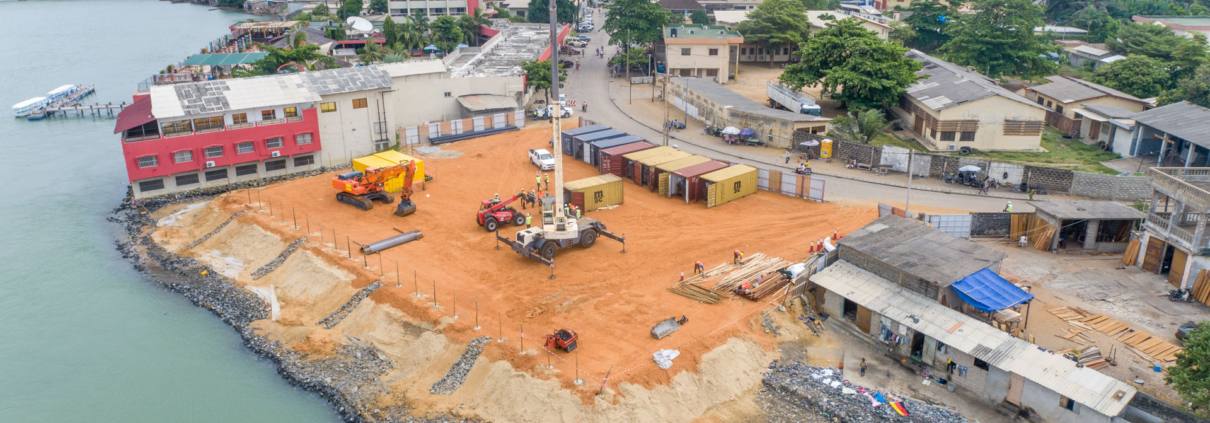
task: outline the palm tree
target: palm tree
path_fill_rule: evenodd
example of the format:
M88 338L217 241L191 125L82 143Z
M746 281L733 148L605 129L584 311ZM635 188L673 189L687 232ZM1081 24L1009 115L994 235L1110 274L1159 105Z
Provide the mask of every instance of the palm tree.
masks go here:
M420 10L416 15L409 19L418 27L421 32L427 34L430 28L430 21L427 14L424 10Z
M385 49L372 39L367 41L362 54L358 56L362 62L368 64L382 61L387 53L386 49Z
M480 32L480 27L484 26L491 27L491 21L487 16L483 14L481 8L476 8L472 14L464 15L459 18L459 23L467 35L468 43L473 45L478 46L478 36Z
M858 112L856 116L851 111L847 115L834 118L829 134L844 140L868 144L897 121L887 121L881 111L870 109Z
M424 31L413 19L409 19L403 23L396 26L396 41L404 46L404 48L410 50L424 47Z
M297 48L306 45L307 37L307 33L303 31L299 30L292 36L291 44L292 48Z

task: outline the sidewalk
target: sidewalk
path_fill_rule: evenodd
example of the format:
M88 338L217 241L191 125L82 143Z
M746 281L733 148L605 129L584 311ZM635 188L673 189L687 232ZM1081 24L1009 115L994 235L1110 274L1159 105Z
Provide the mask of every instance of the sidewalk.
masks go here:
M669 144L683 143L731 157L759 163L771 169L791 171L798 165L793 157L789 164L785 163L784 150L773 148L752 147L728 145L719 138L703 134L706 125L690 117L687 121L685 112L668 104L668 119L687 122L685 130L673 130L669 135ZM661 101L652 102L652 85L635 85L633 102L629 101L629 84L622 78L612 78L609 84L609 100L630 119L656 132L660 132L665 112L665 103ZM907 188L907 173L896 173L880 176L876 176L867 171L848 169L838 161L827 163L822 160L815 160L810 163L814 174L892 187ZM1029 195L1002 188L985 195L978 194L978 190L960 185L948 184L938 180L917 178L911 182L913 190L927 191L948 194L989 197L1010 200L1028 200ZM1035 199L1041 200L1071 197L1064 195L1036 195ZM650 140L659 144L663 139Z

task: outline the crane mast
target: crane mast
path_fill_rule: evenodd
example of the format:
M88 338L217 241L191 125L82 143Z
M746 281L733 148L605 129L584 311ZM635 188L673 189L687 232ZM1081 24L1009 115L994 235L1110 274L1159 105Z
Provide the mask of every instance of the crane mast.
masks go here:
M571 238L577 236L578 231L575 220L564 214L563 181L563 158L561 136L561 119L563 103L559 99L559 86L560 64L558 58L559 47L558 42L557 10L556 1L549 1L549 8L551 63L551 106L553 153L555 162L553 171L555 180L554 189L554 201L551 219L543 218L543 226L548 238Z

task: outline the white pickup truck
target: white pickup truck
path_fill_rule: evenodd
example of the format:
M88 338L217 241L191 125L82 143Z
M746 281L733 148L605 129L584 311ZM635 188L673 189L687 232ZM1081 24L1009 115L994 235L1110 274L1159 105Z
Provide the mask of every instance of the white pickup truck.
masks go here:
M529 156L531 163L538 167L541 170L554 170L555 163L553 155L545 149L531 149L529 152Z

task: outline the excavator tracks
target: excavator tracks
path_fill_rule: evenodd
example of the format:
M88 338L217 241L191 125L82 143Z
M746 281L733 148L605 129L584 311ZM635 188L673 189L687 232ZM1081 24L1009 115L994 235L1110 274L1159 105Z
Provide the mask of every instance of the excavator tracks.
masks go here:
M354 195L343 192L336 193L336 199L338 202L350 205L364 211L372 210L373 206L373 200L370 199L363 196Z

